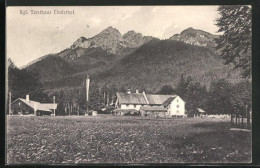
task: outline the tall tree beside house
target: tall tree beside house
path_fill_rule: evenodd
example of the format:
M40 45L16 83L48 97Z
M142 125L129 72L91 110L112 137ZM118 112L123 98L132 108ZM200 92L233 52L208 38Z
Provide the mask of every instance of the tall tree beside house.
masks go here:
M209 99L208 103L209 113L214 114L229 114L233 111L231 101L232 91L231 84L224 79L221 79L221 80L214 82L211 83L209 91Z
M176 88L176 93L179 95L183 95L187 92L187 88L190 83L192 80L192 79L189 75L186 79L183 74L182 74L180 78L179 82Z
M208 110L207 105L208 100L209 102L208 96L208 92L205 86L198 82L199 81L194 81L189 75L186 79L184 76L185 75L181 75L179 82L176 88L176 94L181 96L184 101L186 102L186 106L187 112L189 116L193 116L194 113L195 115L196 109L196 108L200 108Z
M224 59L226 64L233 64L235 69L241 70L241 74L243 78L247 78L247 79L251 78L251 67L252 35L252 17L251 6L245 5L224 5L217 8L221 17L216 20L216 24L219 28L218 32L224 33L216 40L217 45L216 49L220 51L220 57Z
M184 99L186 103L186 107L189 115L193 115L195 113L195 109L198 108L203 108L203 110L205 106L204 101L207 96L207 90L198 82L192 81L187 85L186 90L186 91L183 95L183 99Z

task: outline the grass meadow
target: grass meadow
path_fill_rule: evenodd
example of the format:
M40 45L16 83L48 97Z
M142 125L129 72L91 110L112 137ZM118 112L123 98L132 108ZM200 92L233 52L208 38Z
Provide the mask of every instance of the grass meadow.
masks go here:
M7 116L7 141L6 145L7 161L8 164L66 164L111 163L230 163L251 162L251 132L237 131L230 131L230 119L204 118L164 119L153 119L138 117L122 116L118 117L114 116L99 116L95 117L75 116L40 117L28 116Z

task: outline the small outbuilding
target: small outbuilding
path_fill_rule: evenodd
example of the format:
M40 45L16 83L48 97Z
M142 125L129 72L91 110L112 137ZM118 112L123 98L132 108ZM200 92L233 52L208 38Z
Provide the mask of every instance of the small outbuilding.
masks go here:
M206 115L206 111L202 110L204 109L198 108L196 110L196 114L195 112L194 117L204 117Z
M33 101L29 99L29 94L28 96L27 94L26 99L19 98L15 100L15 101L11 103L11 114L9 115L33 115L37 116L42 115L50 115L54 112L53 111L57 109L57 104L51 103L42 103L35 101Z

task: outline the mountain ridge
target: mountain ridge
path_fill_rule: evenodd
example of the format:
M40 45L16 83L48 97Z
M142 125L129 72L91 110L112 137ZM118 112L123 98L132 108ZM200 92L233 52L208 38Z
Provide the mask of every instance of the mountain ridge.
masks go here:
M179 34L173 35L171 38L164 40L149 36L144 36L140 33L131 30L122 35L118 30L112 27L108 27L96 35L90 38L82 37L78 38L70 47L54 55L61 58L55 58L56 64L52 64L47 61L43 61L49 57L45 58L39 62L43 63L40 72L41 80L46 89L51 89L67 87L78 87L87 75L91 75L95 84L101 87L112 84L124 87L136 86L141 87L146 87L151 90L154 91L164 84L175 85L181 73L182 74L192 74L193 78L201 82L202 84L209 85L210 81L221 78L226 78L229 73L228 67L221 63L221 59L217 55L214 49L214 40L217 36L204 31L191 28L185 29ZM30 65L26 68L30 71L37 70L37 66ZM60 70L55 75L52 70L60 66ZM64 67L71 69L72 73L68 72ZM235 83L236 78L230 77ZM194 71L195 73L190 73Z
M70 49L74 49L78 47L87 48L97 48L99 47L103 49L103 50L107 50L110 54L117 54L118 51L122 48L135 48L140 46L154 37L149 38L145 36L144 37L141 33L137 33L133 30L129 31L126 33L122 35L118 29L114 28L111 26L108 27L96 35L90 38L81 37L74 42L70 47Z
M96 43L92 40L104 34L107 34L107 32L111 33L116 34L120 37L121 45L126 46L130 48L137 48L141 46L143 44L153 39L158 39L158 38L150 36L144 36L140 33L136 32L133 30L131 30L126 33L122 35L117 29L112 27L113 26L109 26L109 27L105 29L93 37L87 38L83 36L74 41L70 47L60 52L52 54L49 54L36 59L21 67L21 69L25 68L38 61L48 56L49 55L63 55L62 52L63 52L70 49L83 48L87 49L90 48L96 48L100 47L104 50L108 50L109 54L115 54L115 47L114 49L110 49L105 45L104 44L102 48L102 43L100 44L94 44ZM175 34L168 39L171 40L182 41L188 44L196 45L201 46L207 46L207 44L198 42L191 42L188 40L184 40L190 37L183 38L185 37L180 38L185 34L185 32L189 32L194 31L200 32L204 34L208 34L209 36L213 36L211 40L218 37L218 35L213 35L209 33L202 30L196 29L191 28L193 27L189 27L181 32L180 34ZM77 54L76 55L71 57L71 59L74 59L81 56ZM214 47L214 44L210 44L210 48Z

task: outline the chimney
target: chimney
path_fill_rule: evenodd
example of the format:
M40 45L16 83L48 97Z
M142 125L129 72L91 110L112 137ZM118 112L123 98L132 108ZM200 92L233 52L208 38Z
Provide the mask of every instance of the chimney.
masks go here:
M127 93L130 94L131 94L131 90L129 89L127 89Z
M26 101L30 102L28 101L31 101L29 99L29 95L26 95Z
M136 90L136 93L139 93L139 90Z

